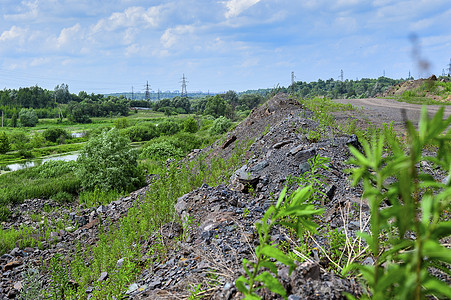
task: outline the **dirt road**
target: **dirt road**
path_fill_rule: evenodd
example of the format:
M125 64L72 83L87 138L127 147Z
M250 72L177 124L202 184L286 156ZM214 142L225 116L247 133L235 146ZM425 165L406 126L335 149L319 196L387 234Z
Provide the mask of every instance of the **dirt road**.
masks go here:
M416 126L419 120L422 107L421 105L399 102L392 99L367 98L363 99L334 99L333 101L346 104L349 103L359 109L356 111L338 112L333 114L338 121L346 121L348 118L357 119L359 126L365 126L366 120L373 124L380 125L384 123L388 124L393 121L394 123L395 130L400 131L404 131L404 117L402 111L405 110L405 116ZM437 112L440 106L436 105L429 105L427 107L429 115L432 116ZM451 114L451 106L445 106L445 111L444 116L448 118Z

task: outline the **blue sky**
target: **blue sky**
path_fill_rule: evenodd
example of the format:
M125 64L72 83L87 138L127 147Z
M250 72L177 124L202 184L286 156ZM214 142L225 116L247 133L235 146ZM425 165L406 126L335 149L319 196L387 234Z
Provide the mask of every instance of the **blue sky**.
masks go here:
M415 78L432 74L440 75L448 66L451 55L451 0L407 0L403 1L381 0L224 0L220 1L202 0L175 0L171 1L141 0L3 0L0 9L0 88L14 88L36 85L50 89L61 83L67 83L71 92L105 93L131 91L133 85L135 93L143 90L147 80L153 90L181 90L180 82L183 74L188 78L187 91L205 91L218 92L230 90L239 91L289 85L291 81L291 72L295 72L296 80L310 82L319 79L339 78L341 68L346 79L375 78L384 75L393 78L406 78L410 72ZM412 34L417 37L417 51L413 56ZM417 61L427 61L428 68L419 69Z

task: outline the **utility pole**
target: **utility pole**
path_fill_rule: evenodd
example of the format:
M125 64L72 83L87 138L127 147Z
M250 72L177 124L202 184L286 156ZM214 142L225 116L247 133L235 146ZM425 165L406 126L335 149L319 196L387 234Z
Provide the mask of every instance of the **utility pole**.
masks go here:
M146 89L145 94L145 99L148 101L150 101L150 86L148 82L148 80L145 86Z
M410 81L411 77L411 73L409 69L409 74L408 78Z
M132 98L131 96L132 100L134 100L134 89L132 85Z
M344 81L343 77L344 79L343 71L341 68L341 72L340 79L342 83Z
M158 88L158 100L160 100L160 90Z
M450 60L448 67L448 76L451 76L451 57Z
M385 77L385 70L383 70L383 77Z
M186 86L187 87L186 83L188 82L185 77L183 73L183 75L181 83L182 84L181 91L181 97L187 97L187 90Z
M294 72L291 72L291 93L294 94L294 89L295 77Z

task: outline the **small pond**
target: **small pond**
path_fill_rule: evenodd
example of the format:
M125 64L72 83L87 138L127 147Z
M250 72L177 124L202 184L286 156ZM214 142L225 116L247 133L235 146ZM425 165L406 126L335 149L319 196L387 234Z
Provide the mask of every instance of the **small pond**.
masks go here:
M19 163L17 163L6 165L6 168L8 168L12 171L16 171L22 169L30 167L38 166L47 161L53 160L57 160L72 161L77 159L78 155L78 153L73 153L69 154L64 154L64 155L48 157L40 159L34 159L26 161Z

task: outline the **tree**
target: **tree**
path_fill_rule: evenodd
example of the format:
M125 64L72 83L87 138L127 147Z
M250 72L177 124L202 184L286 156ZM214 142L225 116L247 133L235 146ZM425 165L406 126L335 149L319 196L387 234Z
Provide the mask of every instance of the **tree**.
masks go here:
M226 103L223 98L222 98L218 95L216 95L216 96L208 98L207 102L205 107L204 114L213 116L216 118L220 116L224 116L226 112Z
M0 154L4 154L8 152L10 149L11 148L8 136L7 136L6 132L2 131L1 133L0 131Z
M63 141L70 138L71 137L70 135L65 129L61 128L49 128L44 131L42 135L48 141L56 143L58 141Z
M18 115L17 111L13 111L15 112L13 113L11 118L10 125L12 127L17 127L17 123Z
M22 108L19 113L19 119L22 126L29 127L35 127L38 122L38 118L36 112L32 109Z
M82 150L77 160L79 167L76 172L76 176L80 179L82 187L87 190L91 190L98 188L105 191L112 190L120 191L122 190L129 191L141 186L144 182L144 177L137 165L137 154L136 150L132 149L127 138L121 135L117 129L114 128L107 131L104 131L99 135L90 139Z
M196 121L193 117L189 117L191 118L187 118L184 122L184 131L191 133L193 133L197 132L198 129L198 125Z
M54 90L55 96L56 101L59 103L65 103L63 104L70 102L72 97L69 91L69 88L67 84L62 83L61 85L57 85Z

